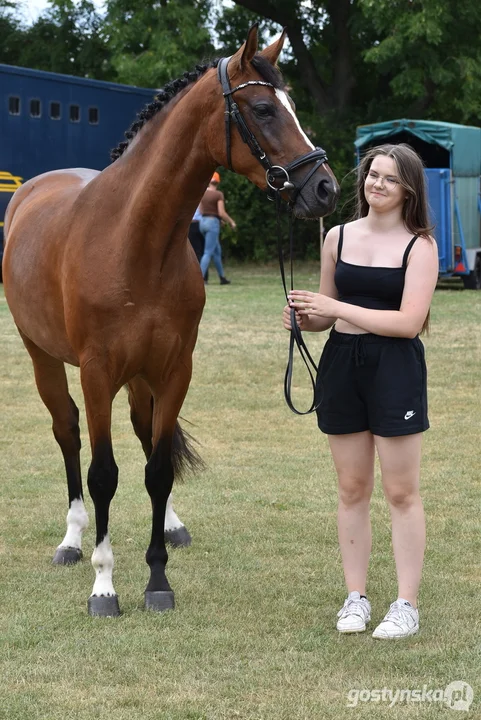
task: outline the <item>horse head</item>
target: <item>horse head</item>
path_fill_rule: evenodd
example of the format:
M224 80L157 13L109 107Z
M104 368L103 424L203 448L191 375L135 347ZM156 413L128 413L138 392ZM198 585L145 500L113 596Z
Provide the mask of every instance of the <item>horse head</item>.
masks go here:
M257 24L250 29L245 44L231 57L219 61L215 82L209 89L218 96L218 109L210 114L207 122L209 147L215 162L247 177L261 189L268 190L271 197L278 193L291 204L294 214L299 217L314 218L329 214L334 210L339 194L339 186L327 162L327 156L323 150L314 146L302 129L296 116L294 105L287 92L281 75L276 66L286 35L285 30L278 39L258 54ZM212 83L214 70L210 70L210 79Z

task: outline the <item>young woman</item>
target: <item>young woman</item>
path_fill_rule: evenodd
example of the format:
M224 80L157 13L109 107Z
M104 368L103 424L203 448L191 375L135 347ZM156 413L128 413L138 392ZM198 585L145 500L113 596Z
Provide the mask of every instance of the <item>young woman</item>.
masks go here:
M420 629L417 603L425 546L425 520L419 489L422 432L429 427L427 412L426 371L423 346L417 334L427 327L429 309L438 276L437 244L430 234L423 164L417 154L407 144L385 145L367 151L359 167L357 220L329 230L324 243L319 294L297 289L291 292L283 316L283 325L290 330L290 308L294 307L300 329L318 333L334 325L321 357L317 381L319 428L327 434L339 481L338 533L348 597L338 615L337 629L342 633L363 632L370 618L371 608L366 595L366 580L371 546L370 501L373 488L375 450L379 455L384 493L391 511L392 537L399 595L372 636L376 638L394 639L413 635Z

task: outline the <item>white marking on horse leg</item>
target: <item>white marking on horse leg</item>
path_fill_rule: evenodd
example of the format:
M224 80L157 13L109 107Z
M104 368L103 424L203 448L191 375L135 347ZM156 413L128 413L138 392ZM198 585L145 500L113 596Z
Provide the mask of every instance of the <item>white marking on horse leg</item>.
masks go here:
M89 521L87 512L82 499L77 499L72 501L67 516L67 533L57 549L68 548L76 548L81 550L83 531L88 527Z
M108 534L106 535L102 542L94 549L91 560L96 574L96 578L94 584L92 592L92 596L115 596L116 593L113 586L112 577L114 562L114 558Z
M297 117L289 100L286 93L279 89L275 89L275 93L278 98L282 104L288 111L294 119L299 131L308 145L313 149L314 151L315 147L312 142L305 133L302 128Z
M175 512L173 508L172 499L172 494L170 494L168 498L167 503L164 524L164 531L171 531L179 528L184 526L184 525L179 518Z

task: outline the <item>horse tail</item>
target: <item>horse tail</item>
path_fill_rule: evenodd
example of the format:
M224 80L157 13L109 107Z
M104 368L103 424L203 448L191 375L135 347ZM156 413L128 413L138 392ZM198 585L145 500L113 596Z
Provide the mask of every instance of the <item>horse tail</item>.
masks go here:
M188 432L185 432L177 421L174 433L172 447L172 456L171 456L174 472L174 476L176 480L183 479L188 472L195 473L205 469L205 463L193 445L197 442Z

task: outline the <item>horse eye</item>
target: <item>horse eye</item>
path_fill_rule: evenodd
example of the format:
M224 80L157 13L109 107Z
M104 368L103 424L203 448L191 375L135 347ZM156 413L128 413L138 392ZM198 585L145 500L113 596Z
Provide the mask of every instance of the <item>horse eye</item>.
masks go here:
M259 104L254 107L254 110L255 114L262 118L269 117L267 116L272 116L274 113L273 109L270 105L263 103L264 104Z

